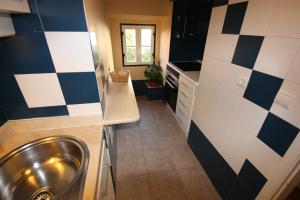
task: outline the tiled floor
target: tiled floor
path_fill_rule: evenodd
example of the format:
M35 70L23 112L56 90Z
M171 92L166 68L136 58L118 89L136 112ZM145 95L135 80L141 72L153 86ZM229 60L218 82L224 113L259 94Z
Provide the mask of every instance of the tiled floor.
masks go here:
M118 138L117 183L117 196L118 200L200 200L216 200L220 198L212 184L189 148L186 142L186 137L178 125L169 109L160 101L147 101L145 97L137 97L141 118L138 123L123 125L118 127Z

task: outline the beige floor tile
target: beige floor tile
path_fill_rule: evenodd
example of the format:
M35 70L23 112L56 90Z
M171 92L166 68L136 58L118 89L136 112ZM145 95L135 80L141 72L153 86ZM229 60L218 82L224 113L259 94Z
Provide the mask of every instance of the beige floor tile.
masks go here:
M151 195L148 177L146 176L141 176L137 177L120 180L117 185L117 200L151 200Z
M180 179L176 171L170 171L168 172L157 173L149 175L148 175L150 182L150 187L152 200L185 200L186 198Z
M221 199L216 190L205 173L202 168L192 168L188 169L178 170L177 172L179 176L183 186L186 195L188 200L221 200Z
M142 157L142 159L133 159L125 161L119 162L117 164L117 179L120 180L142 176L146 174L146 168L145 161Z

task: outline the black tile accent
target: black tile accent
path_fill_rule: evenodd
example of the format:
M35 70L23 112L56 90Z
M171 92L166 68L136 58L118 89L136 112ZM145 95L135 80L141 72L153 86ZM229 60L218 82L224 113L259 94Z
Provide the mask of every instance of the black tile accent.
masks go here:
M244 18L245 13L247 8L248 2L244 2L240 3L228 5L224 22L222 33L225 34L239 34L241 29Z
M34 108L30 108L31 114L32 112L33 117L47 117L58 116L62 116L69 115L68 111L67 106L52 106L50 107L44 107Z
M227 200L256 200L254 199L249 187L242 181L238 178L233 186L233 188L228 197Z
M37 4L43 25L45 31L68 31L87 32L87 26L85 18L83 2L82 0L38 0Z
M5 110L5 113L8 119L10 120L14 120L23 119L32 118L32 115L29 109L30 108L24 108L20 109L13 109Z
M279 90L283 82L283 80L279 78L259 72L255 71L253 71L250 78L248 85L244 94L244 98L245 98L267 110L269 110L270 109Z
M7 118L5 114L4 113L4 112L0 106L0 127L7 122Z
M1 39L0 41L0 76L3 75L12 75L13 73L11 69L11 67L9 61L3 48L3 46L1 42Z
M236 174L230 166L218 152L205 136L202 132L192 120L191 124L188 139L188 143L197 158L207 174L213 184L219 193L222 198L228 200L254 200L260 191L263 187L267 180L248 160L245 161L238 175Z
M98 90L97 86L96 77L94 72L80 72L76 73L58 73L58 76L65 100L68 105L72 104L93 103L100 102Z
M16 80L14 76L1 76L0 79L0 105L2 105L4 109L12 109L27 108L27 105L19 87Z
M226 5L228 4L229 0L213 0L213 7L221 6Z
M36 7L35 0L28 0L29 5L31 12L32 13L20 14L13 14L11 15L15 30L18 35L18 33L31 32L39 32L43 31L41 22L40 21Z
M263 187L267 181L267 180L263 175L250 161L246 159L239 173L239 179L245 183L251 190L250 190L253 197L255 198Z
M39 32L35 33L26 33L18 34L12 37L7 37L3 39L3 46L5 50L6 54L9 59L11 66L15 74L22 74L45 73L55 73L55 70L47 43L44 33Z
M234 183L237 177L236 173L232 169L228 164L213 146L204 135L192 120L188 139L188 143L199 161L209 177L222 198L225 199L228 195L231 190Z
M264 37L260 36L252 36L240 35L237 44L232 61L232 63L251 69L253 69L262 44L264 39Z
M141 96L146 94L146 91L145 80L132 80L132 83L134 91L136 96Z
M257 137L277 153L281 156L283 157L299 132L299 129L291 124L271 113L269 113Z

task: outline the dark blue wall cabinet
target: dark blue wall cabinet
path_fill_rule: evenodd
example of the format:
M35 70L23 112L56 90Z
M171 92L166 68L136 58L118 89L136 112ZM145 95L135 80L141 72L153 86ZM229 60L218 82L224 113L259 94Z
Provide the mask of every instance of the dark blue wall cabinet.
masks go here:
M256 168L250 161L246 159L239 173L237 175L233 170L218 151L214 147L210 142L203 133L192 120L191 124L188 139L188 143L197 158L220 195L222 199L227 200L254 200L267 181L267 180Z
M171 35L170 50L169 61L179 61L202 60L203 55L205 46L210 17L212 8L212 4L210 1L188 0L175 0L173 7L172 26Z

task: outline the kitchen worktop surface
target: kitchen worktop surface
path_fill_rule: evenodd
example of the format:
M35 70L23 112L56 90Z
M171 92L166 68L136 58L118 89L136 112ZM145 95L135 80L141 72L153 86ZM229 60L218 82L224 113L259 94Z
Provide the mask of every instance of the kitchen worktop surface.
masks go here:
M0 129L0 157L1 157L18 147L34 140L50 136L66 135L75 137L86 143L90 155L83 196L83 199L93 199L96 193L97 177L100 160L103 128L96 116L86 116L82 117L63 117L35 120L10 121Z
M184 76L194 83L195 84L197 84L199 81L200 71L184 71L182 70L172 63L169 62L168 65Z
M104 117L104 125L108 125L124 123L128 123L138 121L140 117L139 111L134 92L130 76L129 77L128 82L113 82L109 76L108 86L109 84L106 102L107 101Z

